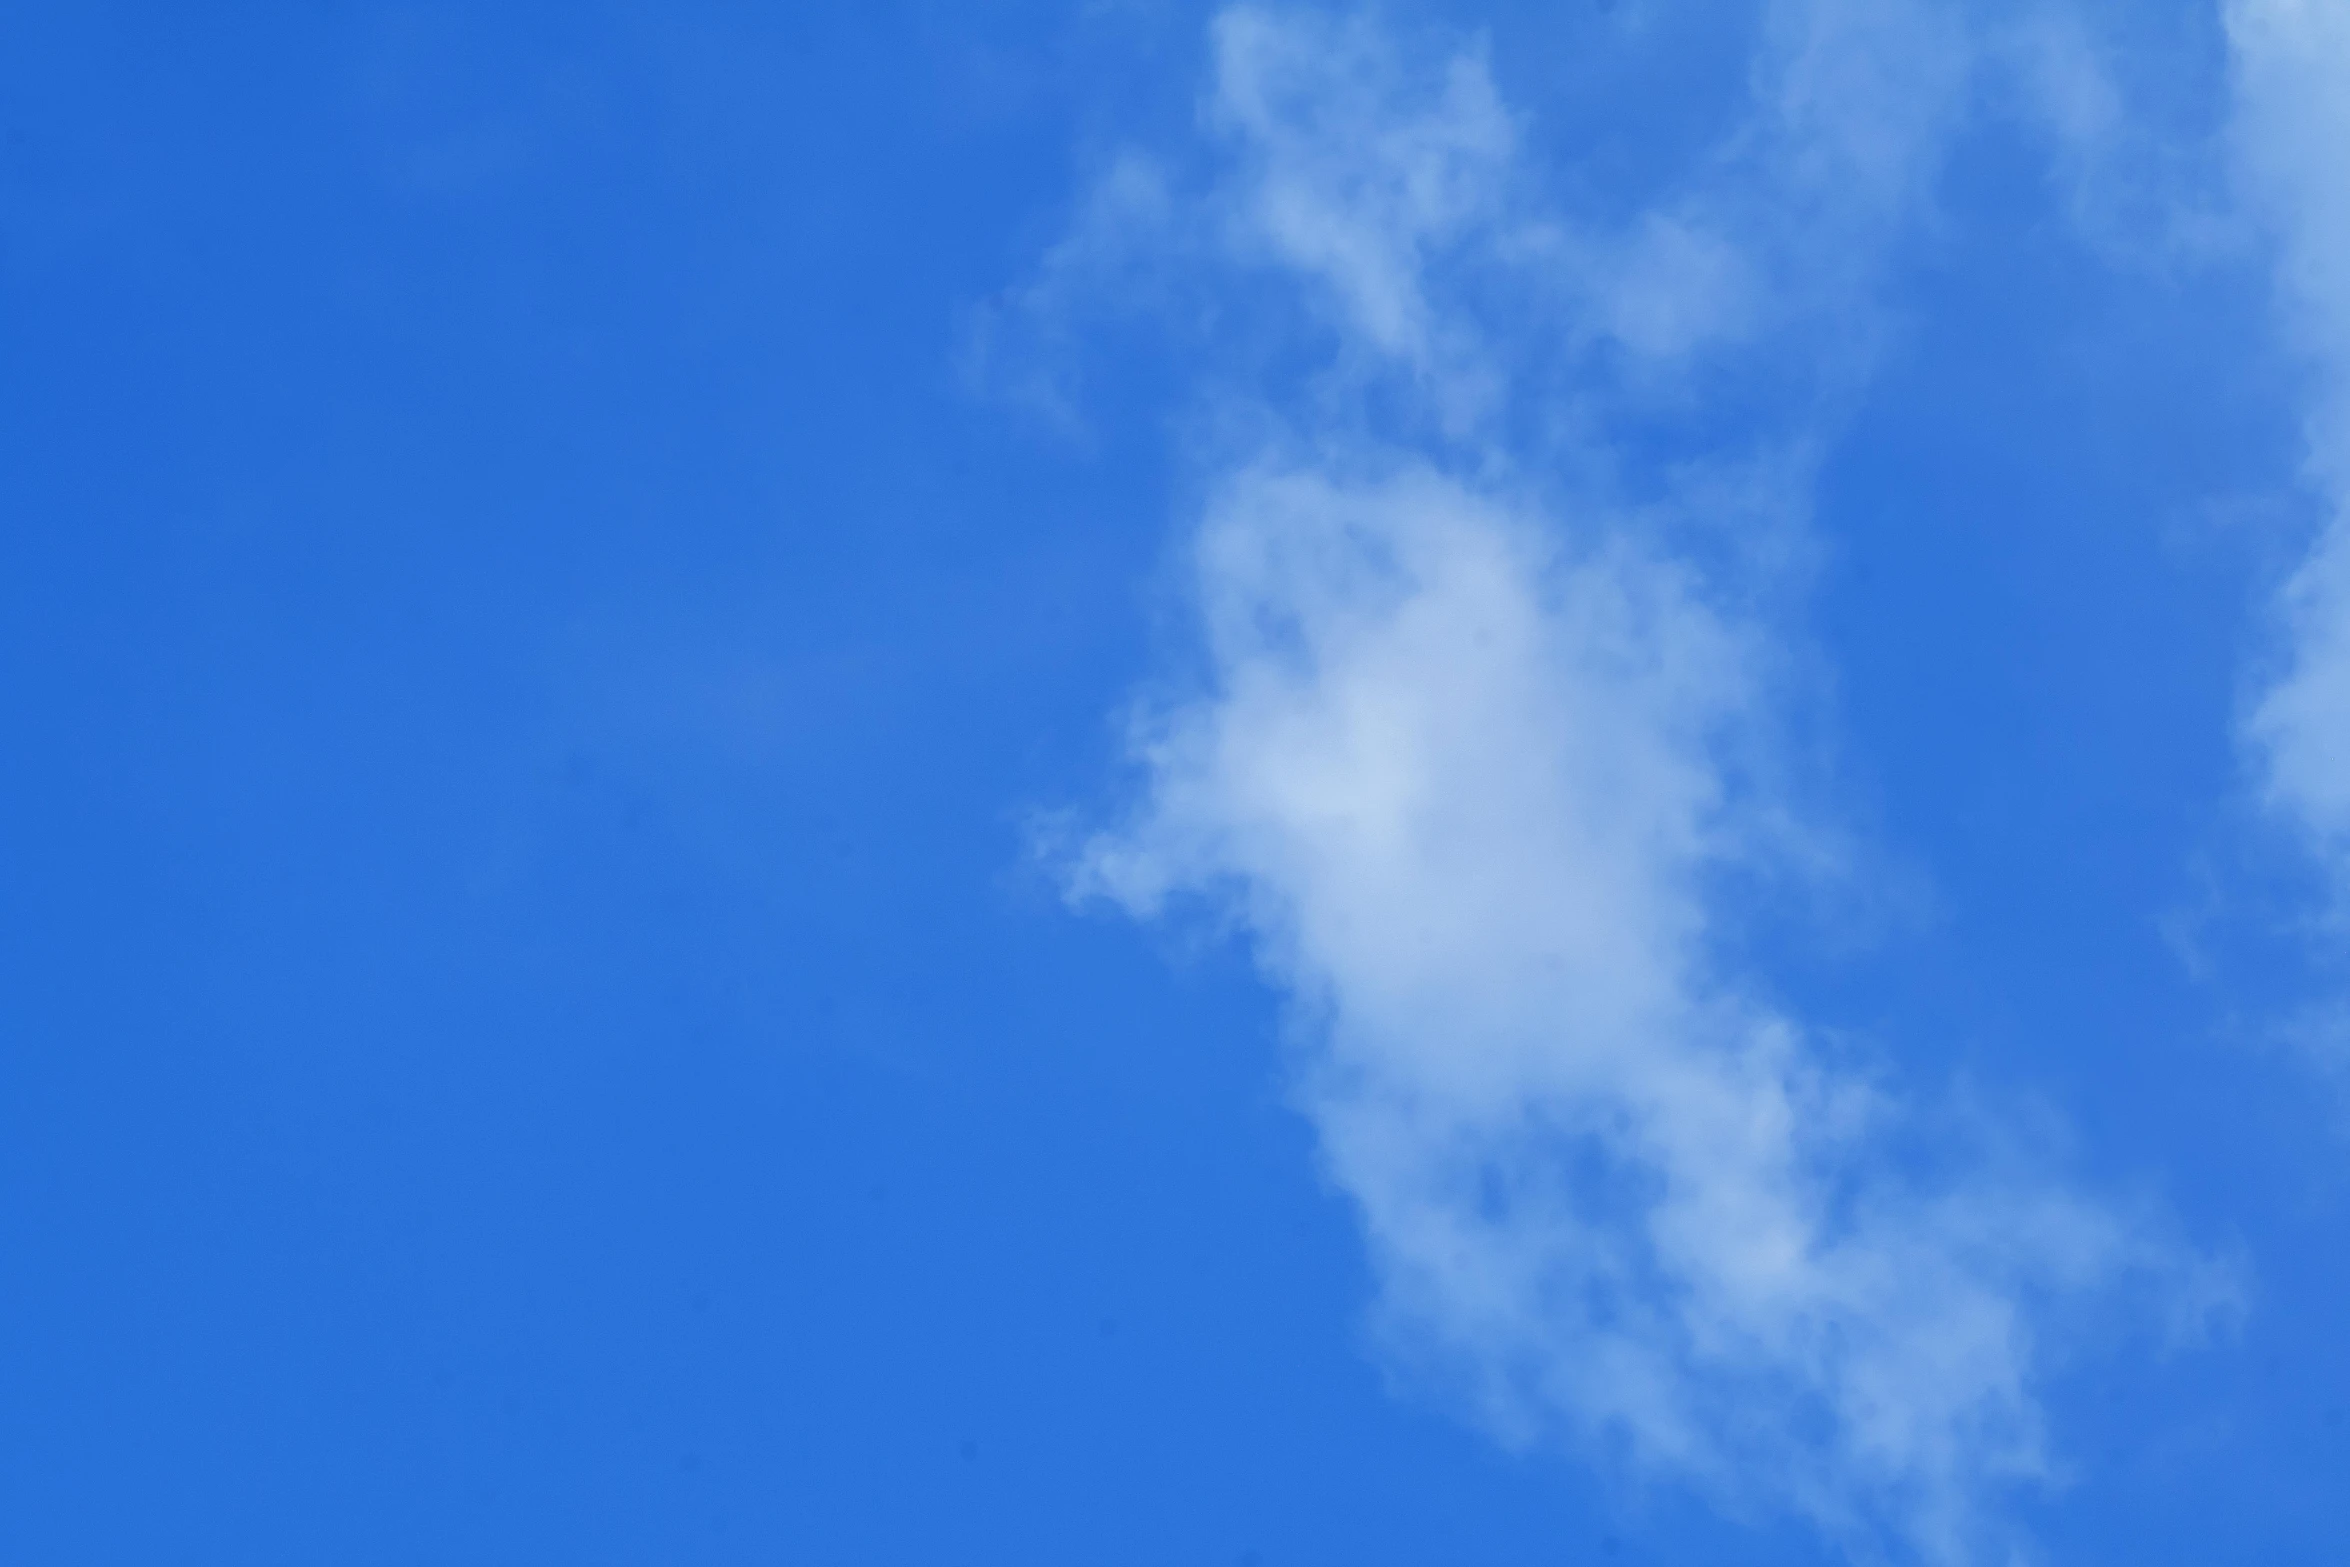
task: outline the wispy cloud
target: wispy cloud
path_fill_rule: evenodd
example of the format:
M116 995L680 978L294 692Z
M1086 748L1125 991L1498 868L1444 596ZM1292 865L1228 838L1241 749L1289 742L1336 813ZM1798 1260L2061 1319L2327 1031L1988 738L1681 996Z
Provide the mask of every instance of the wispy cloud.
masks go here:
M2305 361L2312 381L2307 427L2308 476L2327 504L2328 517L2303 564L2287 583L2276 606L2285 664L2252 711L2247 731L2272 805L2301 829L2341 890L2350 894L2350 180L2344 177L2345 152L2350 152L2350 9L2316 0L2228 0L2226 17L2235 81L2235 143L2244 190L2273 233L2279 312L2292 346Z
M2075 231L2106 263L2132 273L2183 274L2238 252L2244 235L2228 209L2224 163L2215 157L2199 93L2180 90L2208 58L2199 13L2168 8L2094 3L2090 0L2023 0L1996 9L1984 30L1988 98L2044 138L2054 190L2068 210Z
M1723 877L1798 878L1836 856L1834 836L1783 782L1789 659L1763 550L1731 535L1793 527L1804 468L1879 337L1876 275L1964 106L1972 58L1965 30L1936 4L1786 0L1767 8L1745 113L1711 154L1627 222L1591 222L1552 208L1479 45L1399 39L1362 21L1240 7L1219 17L1205 123L1221 151L1215 177L1186 194L1163 169L1130 160L1038 288L1057 300L1091 256L1136 257L1278 288L1320 368L1221 424L1187 558L1206 661L1195 684L1134 718L1141 791L1129 815L1075 851L1073 886L1149 918L1187 901L1235 921L1290 1004L1303 1053L1299 1096L1378 1263L1380 1337L1398 1368L1465 1404L1509 1440L1571 1443L1699 1484L1730 1505L1791 1508L1855 1547L1958 1563L1999 1548L1998 1490L2054 1473L2037 1389L2064 1305L2134 1276L2175 1304L2194 1270L2140 1216L2084 1197L1977 1137L1966 1154L1924 1157L1930 1113L1827 1045L1724 960ZM1693 408L1687 437L1643 457L1611 432L1674 402ZM1733 424L1704 405L1726 376L1745 389ZM1737 447L1731 470L1695 458Z

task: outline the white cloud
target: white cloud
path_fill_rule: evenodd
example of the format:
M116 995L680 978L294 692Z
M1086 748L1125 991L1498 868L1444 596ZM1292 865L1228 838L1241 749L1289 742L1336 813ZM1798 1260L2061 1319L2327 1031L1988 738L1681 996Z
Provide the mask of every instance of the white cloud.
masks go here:
M2273 227L2280 307L2294 348L2306 358L2316 382L2307 430L2310 473L2332 516L2277 604L2288 662L2252 712L2248 730L2272 805L2307 832L2331 871L2350 893L2350 178L2350 7L2313 0L2230 0L2225 11L2235 79L2235 140L2245 191Z
M1334 295L1346 323L1380 353L1427 372L1441 353L1438 319L1421 286L1427 253L1492 220L1499 207L1514 131L1477 53L1459 54L1414 91L1399 93L1389 40L1367 23L1302 28L1253 9L1222 12L1214 24L1218 86L1211 110L1212 122L1235 137L1245 163L1232 237L1323 283Z
M1771 7L1741 128L1678 188L1617 230L1545 211L1480 49L1408 50L1366 24L1239 8L1220 18L1209 125L1228 144L1232 177L1200 198L1232 266L1283 271L1336 342L1318 395L1247 421L1253 441L1218 465L1187 557L1207 662L1196 689L1135 719L1142 795L1129 816L1076 853L1074 886L1149 918L1187 900L1234 920L1291 1006L1302 1047L1300 1102L1316 1124L1330 1177L1358 1208L1381 1279L1380 1337L1398 1368L1459 1399L1512 1441L1572 1443L1699 1484L1732 1505L1790 1508L1852 1545L1960 1563L1998 1548L1997 1490L2053 1475L2037 1391L2060 1302L2181 1263L2141 1222L1983 1149L1954 1163L1916 1158L1920 1115L1723 965L1718 889L1725 872L1783 873L1827 838L1774 780L1787 656L1734 552L1675 551L1721 490L1717 473L1642 513L1553 482L1552 421L1528 417L1524 338L1638 362L1636 397L1709 356L1768 354L1813 393L1849 382L1875 336L1874 273L1963 105L1967 40L1938 6L1790 0ZM1822 433L1800 414L1769 430L1790 473ZM1426 408L1423 422L1362 415L1401 385ZM1607 381L1587 356L1580 399Z
M2182 275L2240 256L2246 237L2226 195L2227 174L2204 116L2210 111L2194 84L2208 61L2200 14L2109 0L2009 0L1983 37L1983 51L1996 72L1987 83L2006 112L2044 138L2054 193L2062 198L2076 233L2104 262L2125 272Z

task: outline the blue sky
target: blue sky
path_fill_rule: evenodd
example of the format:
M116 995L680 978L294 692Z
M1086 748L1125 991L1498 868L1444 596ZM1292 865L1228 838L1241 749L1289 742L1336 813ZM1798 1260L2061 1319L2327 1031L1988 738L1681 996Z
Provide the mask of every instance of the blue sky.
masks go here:
M2350 11L2319 0L1783 0L1201 7L1129 4L262 8L18 7L0 23L0 1553L21 1562L1331 1564L2341 1561L2350 1442L2350 531Z

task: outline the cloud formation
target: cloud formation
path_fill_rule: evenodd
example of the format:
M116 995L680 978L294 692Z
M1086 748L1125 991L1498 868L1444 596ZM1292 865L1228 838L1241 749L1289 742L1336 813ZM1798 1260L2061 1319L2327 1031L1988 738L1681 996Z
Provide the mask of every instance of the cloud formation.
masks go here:
M1274 279L1326 349L1309 389L1230 423L1186 557L1206 662L1197 685L1135 717L1139 801L1075 855L1074 889L1152 918L1188 901L1235 922L1290 1005L1301 1048L1301 1096L1333 1181L1356 1205L1379 1273L1379 1336L1395 1365L1520 1443L1561 1441L1701 1486L1730 1506L1792 1509L1854 1547L1959 1563L2001 1550L1996 1493L2054 1472L2037 1389L2063 1303L2182 1264L2133 1217L1982 1149L1957 1162L1916 1158L1918 1111L1776 1006L1722 959L1725 875L1795 876L1833 841L1778 780L1787 654L1749 550L1693 547L1710 532L1783 528L1803 454L1868 361L1875 274L1964 106L1969 44L1951 12L1925 3L1783 0L1766 8L1746 113L1698 168L1623 223L1580 222L1549 209L1479 46L1408 47L1365 22L1239 7L1219 16L1205 122L1223 150L1220 177L1193 197L1159 177L1092 211L1153 226L1181 265ZM1627 408L1693 390L1725 366L1772 377L1789 404L1742 434L1768 458L1729 516L1722 485L1677 460L1654 478L1666 501L1633 506L1559 480ZM1077 256L1147 252L1112 221L1057 253L1054 291Z
M2271 806L2303 831L2340 891L2350 892L2350 183L2342 171L2350 139L2350 9L2316 0L2230 0L2225 9L2235 88L2235 148L2244 190L2273 233L2279 307L2289 340L2306 361L2314 386L2306 427L2309 477L2329 508L2326 523L2276 605L2285 653L2284 669L2251 711L2248 734Z

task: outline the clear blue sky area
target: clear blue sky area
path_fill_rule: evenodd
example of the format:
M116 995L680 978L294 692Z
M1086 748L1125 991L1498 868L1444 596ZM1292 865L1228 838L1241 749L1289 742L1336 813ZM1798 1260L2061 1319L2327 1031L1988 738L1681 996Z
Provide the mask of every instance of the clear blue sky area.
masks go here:
M1486 230L1379 205L1383 116L1457 61L1507 109L1515 173L1492 201L1627 235L1673 189L1739 246L1800 207L1729 155L1783 22L1836 4L1392 6L1370 21L1070 4L11 6L0 17L0 1562L78 1564L866 1564L883 1567L1501 1567L1532 1563L2337 1563L2350 1556L2350 1110L2327 1029L2345 966L2326 856L2274 800L2246 719L2292 657L2275 599L2330 513L2306 460L2326 369L2277 303L2277 233L2226 171L2241 39L2213 7L1859 6L1980 29L1984 64L1838 299L1647 371L1633 329L1468 283ZM1481 1338L1470 1286L1378 1239L1402 1200L1343 1155L1343 1065L1422 1028L1437 1062L1493 989L1477 934L1407 1027L1310 920L1315 816L1249 817L1198 864L1133 827L1185 892L1167 919L1053 847L1102 823L1237 821L1125 740L1137 692L1228 736L1186 541L1249 478L1234 428L1276 423L1284 459L1358 476L1405 452L1471 484L1614 498L1643 549L1746 584L1697 594L1778 648L1776 785L1834 832L1837 872L1655 872L1705 920L1707 991L1795 1021L1819 1061L1976 1125L1951 1192L2079 1192L2129 1258L2086 1304L1976 1234L1926 1256L2007 1315L1994 1335L2044 1447L2009 1466L1965 1412L1898 1461L1873 1455L1847 1341L1920 1378L1945 1341L1822 1285L1784 1320L1644 1218L1714 1177L1638 1141L1593 1145L1650 1183L1589 1222L1659 1259L1587 1326ZM1306 232L1416 235L1433 349L1346 312L1347 259L1219 194L1287 159L1337 192ZM1706 452L1792 453L1766 586L1736 576L1722 533L1640 532ZM2023 107L1999 30L2063 10L2121 106L2110 157L2076 156ZM1665 1452L1663 1416L1609 1414L1577 1346L1648 1313L1712 1461ZM1172 207L1121 262L1088 220L1131 156L1164 171ZM1581 346L1490 352L1506 389L1456 420L1441 391L1469 340ZM1540 1201L1433 1187L1481 1245ZM1529 1100L1461 1138L1644 1098L1635 1077L1589 1101ZM1707 1290L1742 1345L1798 1320L1807 1349L1702 1349ZM1895 1258L1945 1210L1888 1204L1890 1231L1850 1230ZM1243 102L1255 48L1284 85L1264 129ZM1392 624L1352 599L1329 660ZM1844 1198L1802 1198L1814 1238L1846 1235ZM1524 1421L1479 1402L1487 1372L1528 1400ZM1428 899L1483 883L1438 854Z

